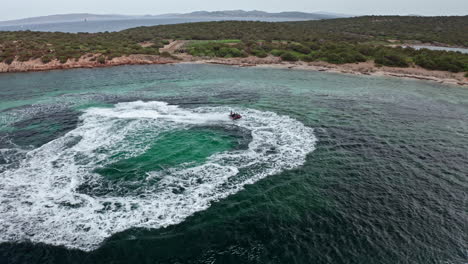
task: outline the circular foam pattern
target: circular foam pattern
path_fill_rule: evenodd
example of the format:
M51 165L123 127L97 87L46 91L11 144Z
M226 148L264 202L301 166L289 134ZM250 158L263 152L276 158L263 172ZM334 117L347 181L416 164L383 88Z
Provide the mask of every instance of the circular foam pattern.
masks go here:
M250 109L233 109L242 113L244 117L236 121L228 120L229 107L204 107L193 109L184 109L162 102L143 102L117 103L114 108L89 108L80 118L80 125L65 135L27 153L17 166L4 170L0 176L0 241L31 241L76 248L89 251L95 249L107 238L116 233L133 227L158 228L179 223L195 212L207 209L211 203L237 192L247 184L251 184L267 176L303 165L307 154L314 150L316 140L312 129L289 117ZM250 131L252 139L247 148L216 153L208 157L205 163L188 166L183 165L148 172L144 178L130 183L134 188L120 188L118 183L111 183L95 171L96 168L145 153L149 145L162 133L209 125L222 126L238 126L244 131ZM104 185L108 187L106 192L98 191Z

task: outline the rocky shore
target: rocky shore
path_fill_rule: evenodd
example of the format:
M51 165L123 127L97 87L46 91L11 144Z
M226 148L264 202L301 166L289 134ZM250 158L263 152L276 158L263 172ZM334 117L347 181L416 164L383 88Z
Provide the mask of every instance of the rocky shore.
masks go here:
M397 67L378 67L371 61L360 63L345 64L339 65L322 62L284 62L278 57L269 56L265 58L252 57L240 58L203 58L190 56L185 54L172 57L166 57L151 55L133 55L114 58L101 63L94 59L98 55L89 54L77 60L70 60L65 63L54 61L44 64L39 59L23 62L15 61L9 65L4 63L0 63L0 73L15 72L43 71L60 69L89 68L105 67L123 65L154 64L198 63L201 64L219 64L243 67L261 67L295 69L330 72L363 75L386 76L417 79L431 81L446 84L450 84L464 86L468 87L468 80L463 73L453 73L445 71L433 71L424 69L420 67L399 68Z
M468 87L468 80L463 73L454 73L446 71L435 71L429 70L419 67L413 67L405 68L384 66L380 67L375 66L373 61L358 63L343 64L339 65L320 61L314 62L285 62L277 57L270 56L266 58L251 57L243 58L231 58L227 59L221 58L210 59L196 58L185 58L181 61L188 61L192 63L217 64L231 65L243 67L260 67L307 70L329 72L351 74L362 75L385 76L416 79L436 82L444 84L448 84L464 86Z
M24 72L43 71L64 69L85 68L93 68L126 65L153 64L165 64L179 62L175 59L152 55L131 55L123 57L119 57L108 60L102 63L95 59L98 55L89 54L77 60L69 60L65 63L60 63L57 59L48 63L43 63L38 59L23 62L19 61L14 61L10 64L0 63L0 73L15 72Z

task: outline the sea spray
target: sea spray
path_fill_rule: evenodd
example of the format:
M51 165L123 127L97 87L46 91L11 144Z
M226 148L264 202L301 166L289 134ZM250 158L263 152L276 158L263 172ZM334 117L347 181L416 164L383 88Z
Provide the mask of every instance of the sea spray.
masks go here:
M80 118L80 125L63 136L27 153L16 168L0 170L0 222L0 241L33 241L90 251L98 247L104 240L113 234L133 227L158 228L179 223L195 212L207 209L211 202L219 200L239 191L247 184L251 184L267 176L303 165L307 154L314 150L316 140L312 129L289 117L250 109L233 109L242 113L245 118L233 122L227 117L230 107L203 107L192 109L185 109L162 102L146 102L117 103L114 108L88 108ZM251 140L247 148L221 152L209 156L205 163L194 166L176 166L148 172L144 179L137 179L127 185L106 180L103 176L95 172L96 168L104 166L145 153L149 145L162 133L209 125L222 126L236 126L251 133Z

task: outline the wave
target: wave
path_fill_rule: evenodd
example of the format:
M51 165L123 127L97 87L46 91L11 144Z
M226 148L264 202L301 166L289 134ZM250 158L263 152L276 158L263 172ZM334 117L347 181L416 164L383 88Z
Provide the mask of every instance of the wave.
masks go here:
M312 129L289 117L251 109L232 109L244 113L244 118L234 122L228 119L226 113L231 109L226 107L203 107L192 109L185 109L162 102L137 102L117 103L113 108L89 108L81 115L79 126L65 135L23 155L17 165L0 171L0 222L0 242L30 241L64 246L88 251L96 249L105 239L116 233L133 227L158 228L179 223L194 213L209 208L210 204L237 192L247 185L284 170L296 168L304 163L307 154L314 150L316 140ZM251 141L247 148L221 152L210 156L204 164L193 166L180 166L148 172L145 178L134 180L132 188L108 181L101 175L95 172L96 168L108 165L114 162L143 154L161 133L209 125L218 126L236 126L251 133Z

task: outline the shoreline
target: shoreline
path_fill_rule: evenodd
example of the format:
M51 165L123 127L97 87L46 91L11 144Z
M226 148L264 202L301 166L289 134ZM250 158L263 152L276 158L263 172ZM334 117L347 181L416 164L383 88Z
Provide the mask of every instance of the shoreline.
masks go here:
M447 48L451 48L468 49L468 47L467 46L453 45L441 43L420 42L419 42L405 42L401 43L394 43L387 46L393 47L404 46L414 47L412 46L421 46L436 47Z
M360 75L384 77L392 77L408 79L413 79L434 82L442 84L455 85L464 87L468 87L468 78L464 77L464 74L458 74L442 71L431 71L420 68L403 68L381 67L372 66L370 67L366 67L369 62L361 63L352 65L348 64L338 65L329 65L326 63L317 62L319 63L306 64L306 65L296 64L258 65L255 67L272 68L276 68L306 70L344 74ZM358 68L361 66L365 66L362 68Z
M252 57L240 58L201 58L188 55L182 55L175 57L163 57L155 55L132 55L114 58L103 63L91 60L93 57L100 56L95 54L88 54L77 60L70 60L63 64L57 61L53 61L46 64L42 63L39 59L23 62L15 61L11 64L0 63L0 73L37 72L41 71L60 70L83 68L95 68L130 65L171 64L216 64L243 67L273 68L282 69L294 69L357 75L384 76L411 79L415 79L436 82L442 84L448 84L468 87L468 78L463 76L466 73L455 73L444 71L435 71L429 70L419 67L412 67L404 68L383 66L378 68L372 61L358 63L342 64L338 65L320 61L312 62L286 62L277 57L269 56L265 58Z
M117 57L107 61L104 63L100 63L96 60L92 61L93 57L97 57L101 54L91 54L89 55L85 55L77 60L69 60L65 63L60 63L59 61L55 60L45 64L38 59L21 62L19 61L14 61L9 65L5 63L0 63L0 74L4 73L39 72L44 71L73 69L84 68L97 68L117 66L128 65L164 64L168 64L177 62L175 59L152 55L132 55L121 57Z

